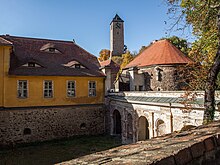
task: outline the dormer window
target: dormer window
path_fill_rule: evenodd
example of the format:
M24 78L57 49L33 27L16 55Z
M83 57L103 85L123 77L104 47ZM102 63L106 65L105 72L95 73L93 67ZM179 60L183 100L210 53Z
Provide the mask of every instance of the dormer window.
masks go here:
M61 53L56 47L56 45L52 43L48 43L44 45L43 45L40 50L45 52L56 53Z
M36 67L42 67L42 66L34 62L29 62L21 66L26 67L31 67L29 68Z
M50 52L55 53L56 49L54 48L48 48L49 53Z
M75 64L75 68L79 68L77 69L81 68L81 65L80 64Z
M81 69L82 68L86 68L84 66L77 61L71 61L66 64L63 64L63 66L71 68Z
M53 53L60 53L60 51L55 48L51 47L49 48L48 48L42 51Z
M33 62L29 62L28 65L28 67L35 67L36 65L37 64Z

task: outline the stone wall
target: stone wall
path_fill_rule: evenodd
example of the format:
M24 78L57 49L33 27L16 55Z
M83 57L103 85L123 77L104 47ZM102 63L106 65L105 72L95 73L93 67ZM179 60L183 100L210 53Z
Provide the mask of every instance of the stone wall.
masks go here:
M157 67L152 67L144 69L145 74L147 72L149 76L149 84L146 84L146 85L151 88L146 90L161 91L169 91L176 90L178 89L178 85L175 80L175 75L176 67L174 66L155 66Z
M198 96L197 100L195 104L191 104L188 108L183 104L178 102L172 102L173 99L180 98L184 95L185 91L169 91L157 92L131 92L111 93L107 99L106 97L106 103L109 113L108 117L109 117L108 121L110 126L110 134L116 134L114 130L116 121L115 119L114 112L119 112L121 118L119 122L121 125L121 133L122 143L126 144L137 141L147 139L153 138L158 136L166 134L183 129L186 127L193 127L201 125L203 121L204 107L201 105L204 92L198 91L196 92ZM216 107L215 120L220 120L220 113L218 107ZM142 101L148 98L152 98L151 100L158 98L161 98L162 101ZM133 127L129 131L128 115L131 119L130 121ZM216 101L219 102L219 96L217 91ZM132 137L127 133L132 131ZM132 96L133 100L130 99ZM139 98L142 97L142 100Z
M153 139L127 145L123 145L112 149L88 155L75 159L65 162L59 163L59 165L72 164L106 164L110 165L117 164L142 165L142 164L149 165L220 165L220 121L218 121L205 126L200 126L187 131L176 133L177 132L164 136L158 137Z
M172 65L159 65L155 66L151 66L149 67L139 68L140 69L134 68L129 70L130 78L130 90L133 91L172 91L179 90L185 87L186 85L186 80L184 77L184 69L187 69L180 66Z
M26 143L38 141L43 141L55 139L66 138L71 137L75 135L90 135L103 134L105 131L105 127L104 123L105 117L104 105L84 105L82 106L56 107L26 108L20 108L6 109L0 110L0 146L12 146L19 143Z

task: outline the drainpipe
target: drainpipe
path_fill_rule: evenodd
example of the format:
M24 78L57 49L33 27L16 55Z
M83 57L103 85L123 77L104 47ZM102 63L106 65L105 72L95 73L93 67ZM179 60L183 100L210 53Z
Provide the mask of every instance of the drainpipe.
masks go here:
M170 121L171 133L173 132L173 115L171 109L171 103L169 103L170 111Z
M154 138L154 112L152 112L152 135Z

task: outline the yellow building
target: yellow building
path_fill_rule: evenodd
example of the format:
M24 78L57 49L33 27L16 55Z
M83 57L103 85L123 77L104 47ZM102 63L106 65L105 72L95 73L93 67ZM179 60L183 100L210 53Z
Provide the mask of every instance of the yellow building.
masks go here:
M63 41L17 37L7 35L5 36L1 36L0 41L0 86L0 107L19 107L42 106L55 106L66 105L89 104L98 104L103 103L104 89L104 77L103 73L99 71L99 65L96 57L92 55L74 43L69 41Z
M105 131L105 114L104 103L105 75L99 69L99 63L97 58L80 47L73 42L53 40L18 37L6 35L0 36L0 148L6 146L14 145L20 143L26 143L71 137L77 135L86 135L103 134Z

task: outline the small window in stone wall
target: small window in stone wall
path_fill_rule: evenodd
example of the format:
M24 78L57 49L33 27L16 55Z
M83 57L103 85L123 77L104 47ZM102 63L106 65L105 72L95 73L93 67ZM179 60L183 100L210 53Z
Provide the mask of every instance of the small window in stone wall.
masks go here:
M162 81L162 72L161 74L162 70L160 68L156 68L156 80L158 81Z
M25 128L23 132L23 135L31 135L31 129L29 128Z
M80 125L80 129L84 130L85 128L86 130L86 125L87 124L83 123Z

